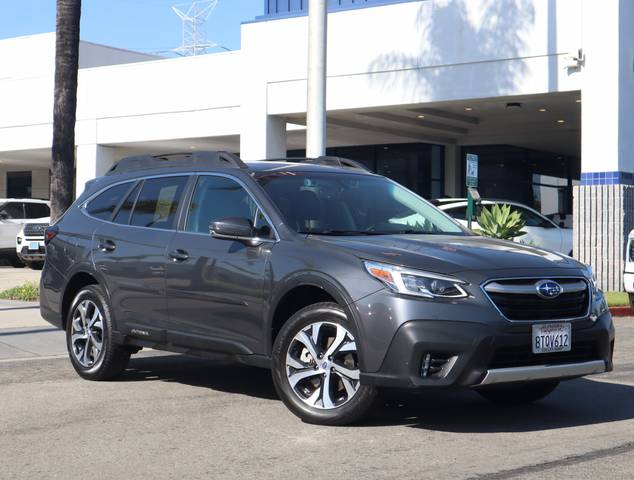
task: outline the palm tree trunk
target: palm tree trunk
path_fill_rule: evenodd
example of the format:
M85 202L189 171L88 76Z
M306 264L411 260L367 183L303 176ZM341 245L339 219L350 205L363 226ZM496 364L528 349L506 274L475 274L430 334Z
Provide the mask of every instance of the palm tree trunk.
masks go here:
M75 131L80 28L81 0L57 0L56 23L56 44L53 131L51 180L51 221L58 219L71 204L74 196Z

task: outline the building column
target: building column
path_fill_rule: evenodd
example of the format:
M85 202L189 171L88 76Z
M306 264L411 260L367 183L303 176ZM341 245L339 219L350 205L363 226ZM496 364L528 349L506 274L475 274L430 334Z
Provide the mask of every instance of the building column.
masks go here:
M256 112L252 112L243 113L242 130L240 136L240 155L243 160L255 160L286 157L286 143L287 139L286 128L286 119L269 115L262 111Z
M602 290L620 291L624 288L622 275L625 259L627 237L634 224L634 3L630 0L615 0L611 2L584 0L583 11L584 51L586 58L583 70L582 103L582 143L581 184L574 187L573 226L573 250L576 258L593 267Z
M461 185L464 183L465 179L461 178L462 170L461 162L463 161L461 154L461 146L448 144L444 146L444 187L445 197L457 197L461 195Z
M83 192L86 182L95 178L103 175L116 163L115 148L94 144L89 144L85 145L76 145L76 170L75 174L76 178L75 189L77 198Z

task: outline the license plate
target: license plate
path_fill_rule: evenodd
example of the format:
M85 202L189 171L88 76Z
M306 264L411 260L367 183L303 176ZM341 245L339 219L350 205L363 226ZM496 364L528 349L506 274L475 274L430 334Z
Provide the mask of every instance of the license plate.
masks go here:
M532 325L532 352L535 354L555 352L571 351L571 323L556 323L554 324Z
M31 250L39 250L39 242L29 242L28 249Z

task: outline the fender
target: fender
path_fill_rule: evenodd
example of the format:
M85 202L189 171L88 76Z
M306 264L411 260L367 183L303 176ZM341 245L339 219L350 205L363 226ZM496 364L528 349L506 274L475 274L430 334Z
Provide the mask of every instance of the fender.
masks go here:
M266 335L267 345L266 351L269 357L271 353L272 337L271 333L274 314L281 299L289 292L293 289L300 286L314 286L322 289L335 299L335 300L344 310L347 316L353 323L358 335L364 335L358 312L350 306L357 300L351 298L344 287L333 277L317 271L300 271L293 273L287 277L279 281L277 286L273 292L265 316Z

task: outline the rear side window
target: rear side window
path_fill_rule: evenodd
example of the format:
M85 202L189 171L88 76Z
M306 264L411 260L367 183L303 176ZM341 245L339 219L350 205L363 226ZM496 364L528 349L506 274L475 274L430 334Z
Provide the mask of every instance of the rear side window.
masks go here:
M122 184L116 185L104 191L89 202L85 210L92 216L102 220L110 220L115 209L132 185L132 182L128 182Z
M142 182L139 182L133 189L127 197L119 209L113 221L119 224L128 224L133 207L138 195L141 188Z
M25 203L25 209L26 217L24 218L30 219L34 219L46 217L50 217L50 211L48 205L41 203Z
M0 205L0 216L6 219L24 219L24 210L23 203L19 202L10 202Z
M135 205L130 224L136 226L163 229L175 229L176 212L186 184L188 177L184 176L178 177L168 177L149 179L144 182L142 189Z

